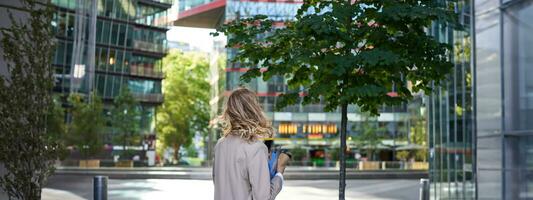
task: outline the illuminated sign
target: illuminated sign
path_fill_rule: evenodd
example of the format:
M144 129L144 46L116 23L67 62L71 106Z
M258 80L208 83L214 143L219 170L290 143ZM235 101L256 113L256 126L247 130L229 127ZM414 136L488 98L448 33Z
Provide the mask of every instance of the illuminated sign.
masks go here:
M311 137L318 138L322 138L324 134L337 134L338 128L337 129L337 124L333 123L317 123L303 124L303 128L299 131L299 126L301 126L301 124L286 122L284 123L280 123L277 128L278 133L284 135L294 135L300 133L307 135L318 135L316 136L309 136Z

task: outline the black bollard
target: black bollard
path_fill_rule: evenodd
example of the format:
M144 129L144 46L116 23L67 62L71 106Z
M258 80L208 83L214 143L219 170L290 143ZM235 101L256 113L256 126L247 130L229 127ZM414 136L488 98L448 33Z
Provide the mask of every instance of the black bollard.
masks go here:
M93 199L96 200L107 200L107 189L108 177L106 176L95 176L93 180Z
M421 188L420 189L420 195L419 199L422 200L429 200L430 195L429 194L430 187L429 184L429 180L427 179L420 179Z

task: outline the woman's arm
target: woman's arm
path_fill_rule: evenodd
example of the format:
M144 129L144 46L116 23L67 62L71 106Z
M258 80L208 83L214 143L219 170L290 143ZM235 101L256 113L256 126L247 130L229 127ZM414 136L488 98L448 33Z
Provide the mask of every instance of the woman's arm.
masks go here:
M277 175L271 180L270 179L268 167L268 152L266 147L262 143L259 148L248 157L247 167L250 184L252 188L252 195L254 200L274 200L278 193L281 191L283 183L283 177L281 174Z

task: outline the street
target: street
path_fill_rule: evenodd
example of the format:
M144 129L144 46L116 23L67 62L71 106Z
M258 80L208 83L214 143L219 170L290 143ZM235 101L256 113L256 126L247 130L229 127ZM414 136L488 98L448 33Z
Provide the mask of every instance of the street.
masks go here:
M213 186L212 181L208 180L172 179L110 179L108 185L108 195L110 200L132 200L155 199L159 200L182 199L208 200L213 198ZM353 200L365 199L372 200L411 200L418 199L418 194L419 184L417 180L347 180L346 199ZM329 200L338 198L338 181L334 180L286 180L283 189L276 199L283 200L303 199L308 200ZM46 188L43 192L43 200L67 199L71 200L84 199L92 200L92 178L88 176L77 176L64 175L51 177Z

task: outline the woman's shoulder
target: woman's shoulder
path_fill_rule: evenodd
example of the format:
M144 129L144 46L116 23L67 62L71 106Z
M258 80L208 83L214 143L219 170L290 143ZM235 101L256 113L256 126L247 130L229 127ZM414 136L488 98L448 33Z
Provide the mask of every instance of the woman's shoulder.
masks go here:
M266 145L260 140L247 141L237 136L232 135L228 135L224 137L223 137L218 140L217 145L219 145L223 143L227 143L228 145L237 146L241 146L245 147L245 149L254 151L266 149Z

